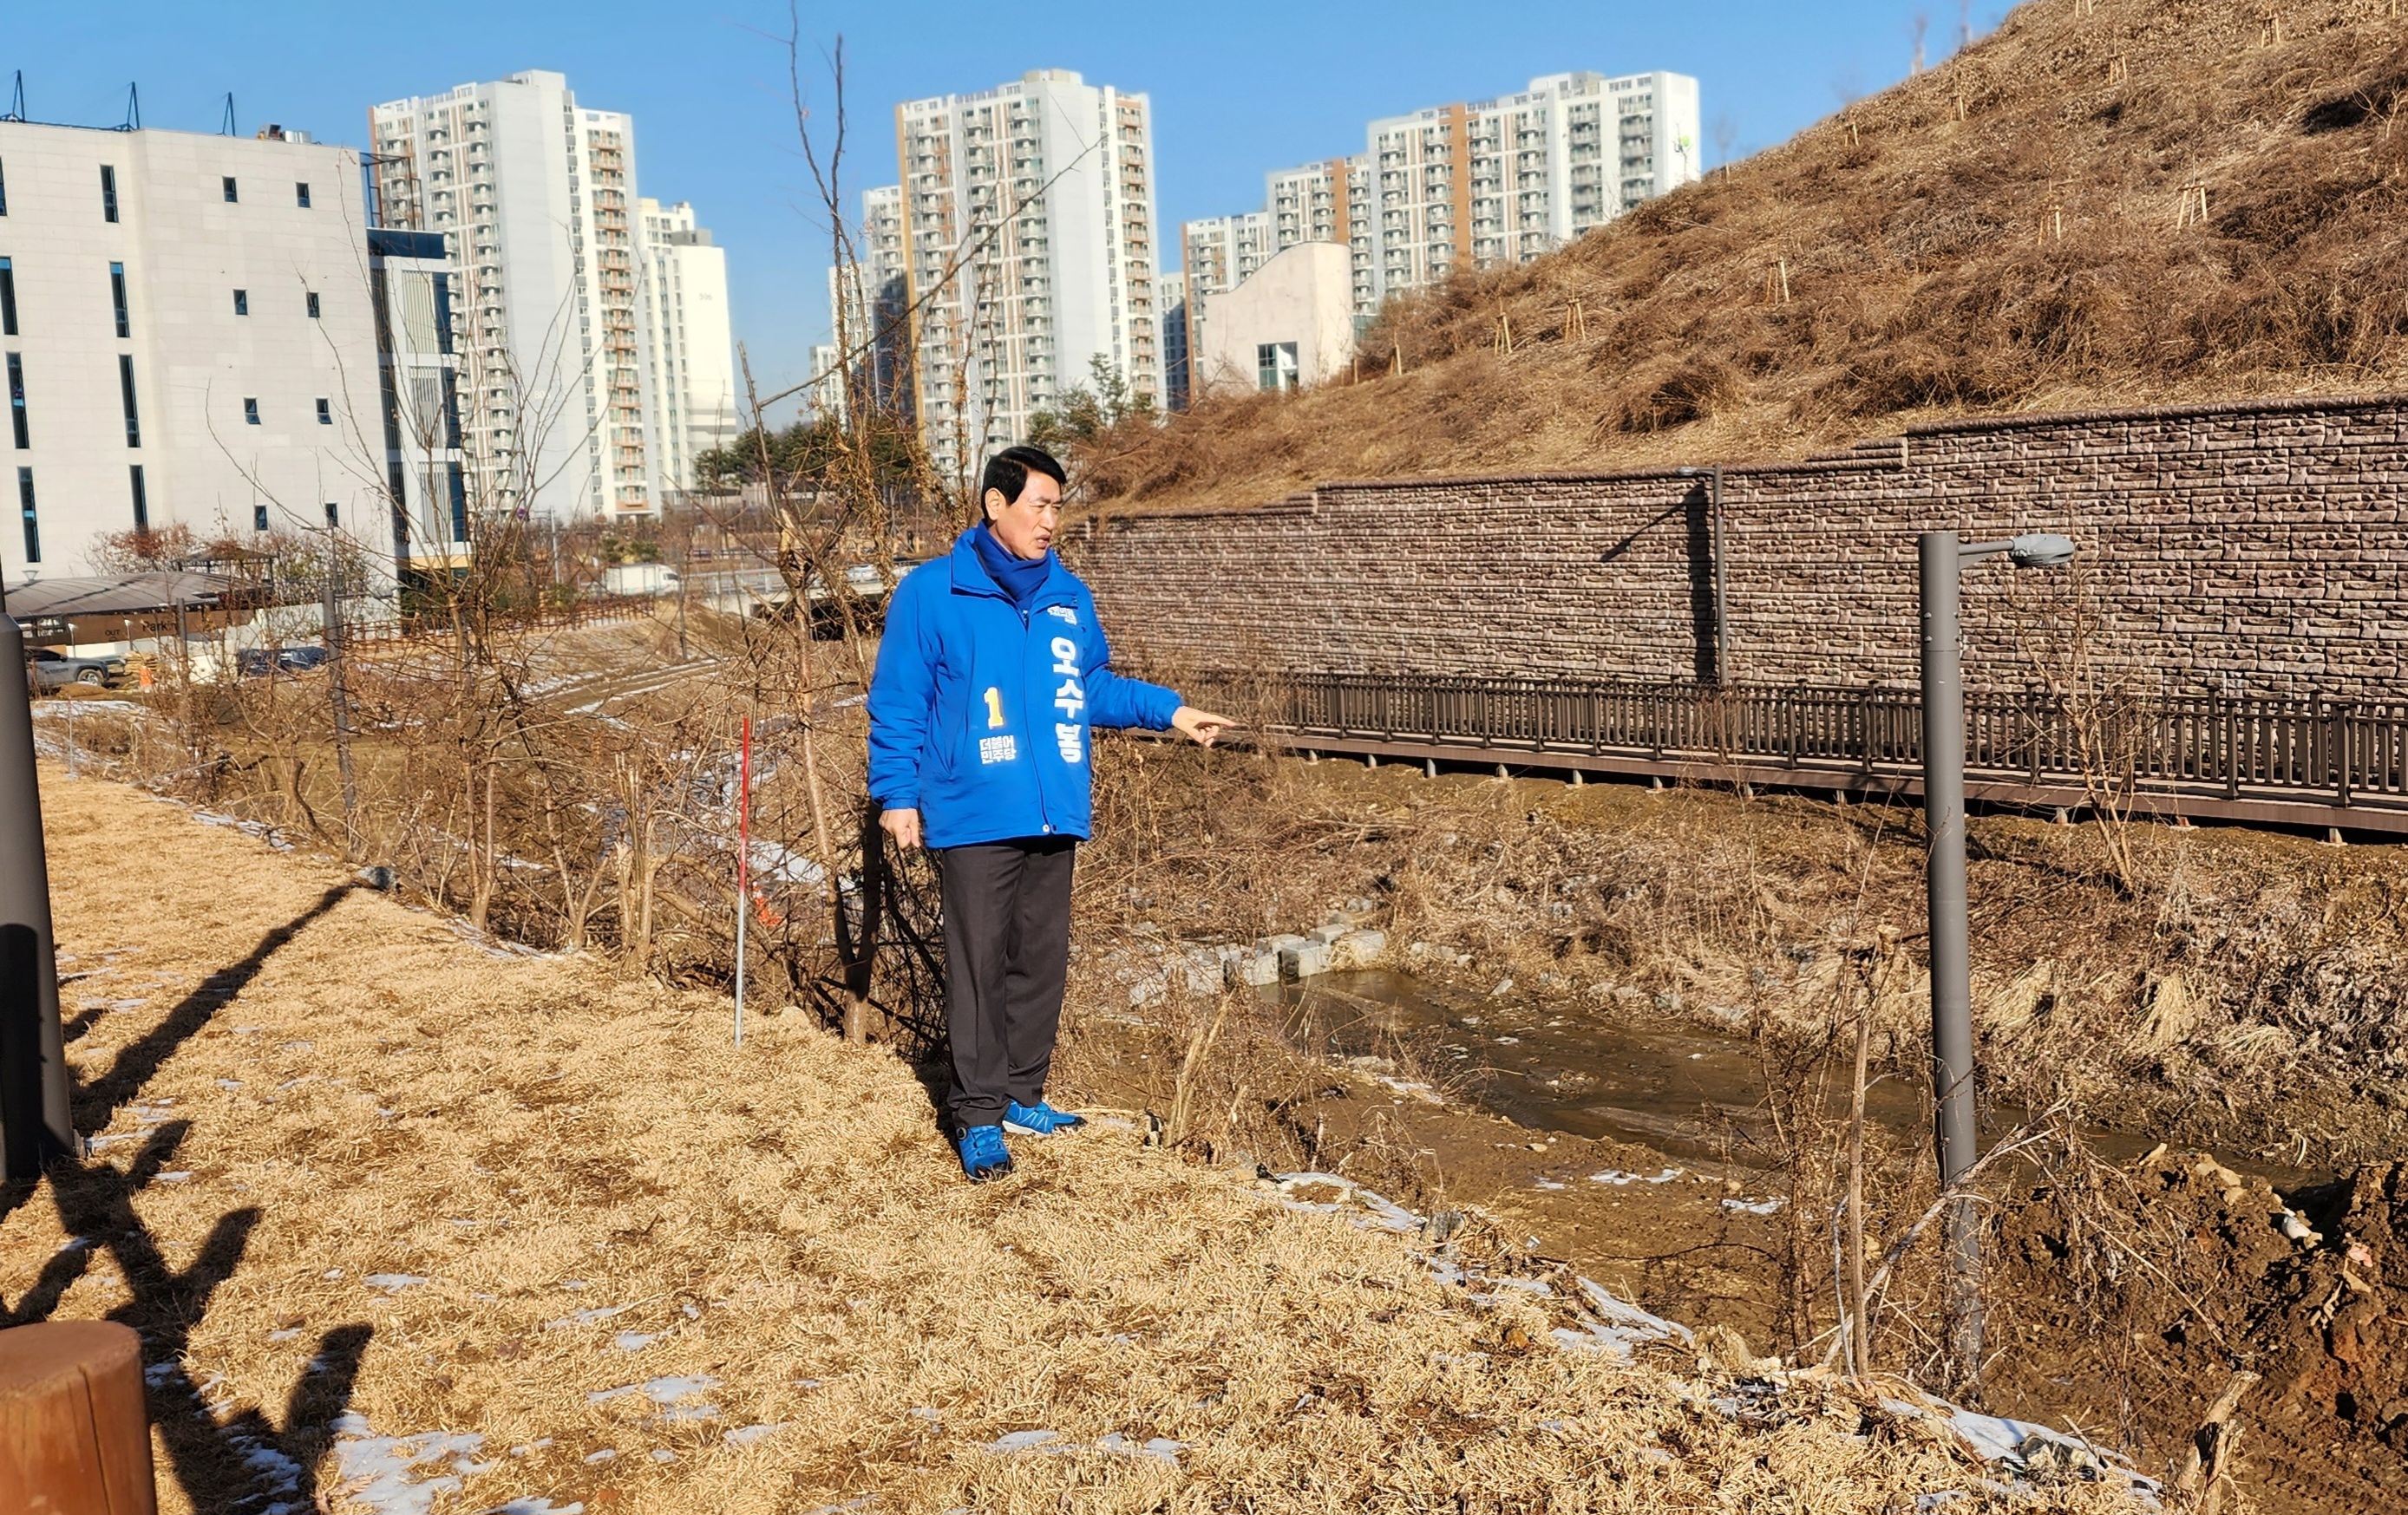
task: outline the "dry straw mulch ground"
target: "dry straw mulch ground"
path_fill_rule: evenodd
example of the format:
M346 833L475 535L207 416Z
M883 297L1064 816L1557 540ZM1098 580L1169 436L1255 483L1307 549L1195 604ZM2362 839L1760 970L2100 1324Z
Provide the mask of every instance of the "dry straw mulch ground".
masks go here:
M813 1511L874 1494L878 1510L1911 1509L1917 1494L1974 1486L1978 1472L1923 1422L1899 1422L1832 1388L1795 1390L1752 1424L1724 1414L1685 1360L1624 1366L1551 1347L1543 1303L1516 1293L1485 1306L1435 1281L1404 1240L1283 1207L1273 1192L1141 1147L1134 1127L1024 1146L1021 1175L984 1189L962 1183L911 1070L885 1054L836 1044L796 1017L762 1021L735 1050L724 1005L612 977L597 961L502 954L303 859L120 786L49 773L45 789L80 1125L101 1143L0 1219L0 1281L10 1321L112 1316L145 1332L166 1509ZM2109 1496L2082 1485L2018 1508L2099 1508Z

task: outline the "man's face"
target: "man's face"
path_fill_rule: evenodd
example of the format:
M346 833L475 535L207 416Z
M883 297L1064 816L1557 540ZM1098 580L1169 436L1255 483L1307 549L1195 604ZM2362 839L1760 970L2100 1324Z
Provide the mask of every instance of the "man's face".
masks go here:
M1052 547L1059 524L1060 487L1051 477L1031 470L1016 501L1006 502L1000 490L988 489L982 497L993 534L1010 552L1022 560L1040 560Z

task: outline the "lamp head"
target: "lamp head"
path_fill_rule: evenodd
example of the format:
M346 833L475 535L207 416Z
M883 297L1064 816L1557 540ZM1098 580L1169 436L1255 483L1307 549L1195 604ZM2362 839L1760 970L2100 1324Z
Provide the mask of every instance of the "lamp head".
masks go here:
M2013 537L2008 546L2008 555L2014 565L2020 567L2051 567L2065 565L2076 555L2076 544L2069 537L2059 534L2029 533Z

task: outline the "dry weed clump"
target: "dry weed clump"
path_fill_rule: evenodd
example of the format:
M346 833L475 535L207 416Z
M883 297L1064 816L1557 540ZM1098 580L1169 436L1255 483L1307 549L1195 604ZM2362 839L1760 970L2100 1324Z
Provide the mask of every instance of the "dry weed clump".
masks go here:
M2379 0L2305 0L2272 10L2186 0L2096 7L2076 0L2032 0L1960 54L1525 265L1482 270L1392 304L1360 343L1358 379L1293 395L1211 399L1159 428L1125 428L1088 463L1089 496L1133 503L1256 503L1330 479L1652 465L1702 453L1796 457L1890 425L1970 412L2398 388L2408 372L2408 263L2392 233L2408 193L2408 138L2395 129L2408 63L2392 7Z
M906 1064L831 1038L806 1016L774 1018L732 1050L722 1001L603 975L590 957L515 953L126 788L45 775L80 1127L98 1134L94 1154L8 1201L0 1273L11 1321L111 1315L145 1332L167 1508L395 1508L414 1483L440 1508L486 1509L517 1499L615 1510L805 1511L875 1494L882 1509L1143 1510L1874 1508L1956 1488L1977 1508L1995 1498L1960 1449L1842 1390L1804 1387L1735 1417L1682 1360L1624 1367L1552 1348L1547 1301L1512 1293L1484 1305L1437 1283L1400 1240L1282 1207L1275 1193L1145 1149L1134 1125L1025 1147L1015 1179L978 1189L961 1183ZM2117 1508L2096 1485L2042 1488L2017 1508Z

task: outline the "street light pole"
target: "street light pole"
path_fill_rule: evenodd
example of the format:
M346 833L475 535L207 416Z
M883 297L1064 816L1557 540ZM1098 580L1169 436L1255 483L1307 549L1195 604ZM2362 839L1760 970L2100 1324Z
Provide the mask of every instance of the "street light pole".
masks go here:
M2071 560L2074 544L2059 535L2029 534L2010 540L1963 545L1954 531L1931 531L1919 537L1919 571L1924 779L1928 852L1927 875L1936 1138L1942 1188L1956 1182L1979 1159L1971 998L1964 808L1965 722L1960 661L1959 576L1964 565L2004 554L2017 566L2053 566ZM1944 1248L1948 1278L1945 1340L1954 1389L1977 1389L1983 1354L1982 1243L1978 1212L1970 1194L1954 1197L1945 1215Z
M5 1178L11 1181L36 1179L51 1156L80 1151L69 1108L69 1089L60 1018L51 912L23 643L18 623L0 614L0 1152L5 1152Z

